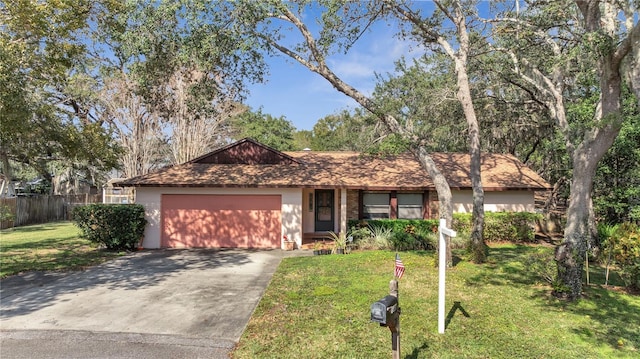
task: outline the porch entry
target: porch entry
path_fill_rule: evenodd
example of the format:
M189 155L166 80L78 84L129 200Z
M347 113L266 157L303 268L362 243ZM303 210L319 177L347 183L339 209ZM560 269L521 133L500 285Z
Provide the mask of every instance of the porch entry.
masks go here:
M326 231L334 231L334 190L315 190L315 232Z

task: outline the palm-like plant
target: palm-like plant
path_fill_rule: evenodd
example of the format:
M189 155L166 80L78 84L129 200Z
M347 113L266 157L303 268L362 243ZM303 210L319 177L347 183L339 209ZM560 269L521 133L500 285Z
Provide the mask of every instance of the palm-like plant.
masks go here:
M330 239L333 240L335 248L338 249L343 249L346 247L347 237L345 232L340 232L337 234L334 232L329 232Z
M390 241L393 236L393 231L391 228L379 226L369 226L372 236L372 240L374 245L379 249L386 249L390 248Z

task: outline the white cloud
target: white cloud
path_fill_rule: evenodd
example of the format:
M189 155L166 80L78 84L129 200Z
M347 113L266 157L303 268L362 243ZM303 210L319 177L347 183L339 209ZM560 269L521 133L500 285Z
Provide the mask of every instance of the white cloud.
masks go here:
M330 66L339 77L346 79L369 77L373 77L375 70L375 59L368 57L355 55L345 60L339 61L330 61Z
M382 28L378 28L362 37L346 55L334 56L328 60L329 66L333 69L335 73L346 81L361 81L367 79L371 81L375 81L375 73L384 74L394 72L396 62L403 56L408 59L419 57L426 51L423 45L407 40L398 39L395 35L397 29L382 24Z

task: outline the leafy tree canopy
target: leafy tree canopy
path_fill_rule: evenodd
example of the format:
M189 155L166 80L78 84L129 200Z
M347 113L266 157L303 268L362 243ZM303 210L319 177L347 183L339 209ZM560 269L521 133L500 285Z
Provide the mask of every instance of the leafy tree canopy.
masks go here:
M25 1L14 1L0 4L0 151L4 174L11 178L11 162L17 162L33 167L45 179L50 180L52 176L50 162L59 160L92 173L111 169L116 165L117 147L112 143L110 133L93 119L82 90L88 84L85 33L89 28L89 23L95 21L103 12L116 7L118 3L107 1L83 1L74 2L56 1L45 2Z
M232 135L235 139L250 138L278 150L282 151L301 150L294 147L294 137L295 127L284 117L275 117L269 114L264 114L261 108L256 111L248 110L237 116L231 119Z

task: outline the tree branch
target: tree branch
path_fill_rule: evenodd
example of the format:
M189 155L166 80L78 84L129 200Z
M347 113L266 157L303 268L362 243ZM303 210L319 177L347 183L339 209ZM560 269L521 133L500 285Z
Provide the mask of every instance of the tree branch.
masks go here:
M631 30L628 34L620 43L613 54L613 58L612 60L616 62L618 66L627 55L632 51L634 47L636 48L640 47L640 23L637 23Z
M313 36L304 23L287 7L284 8L285 13L284 15L299 31L305 40L308 46L312 56L320 67L327 66L324 63L324 57L317 47L316 42Z
M547 45L551 46L553 53L557 56L562 54L562 48L554 40L552 36L545 32L540 29L539 27L533 26L529 23L516 18L498 18L494 19L488 19L482 21L489 23L513 23L517 25L524 26L533 31L533 33L543 40Z

